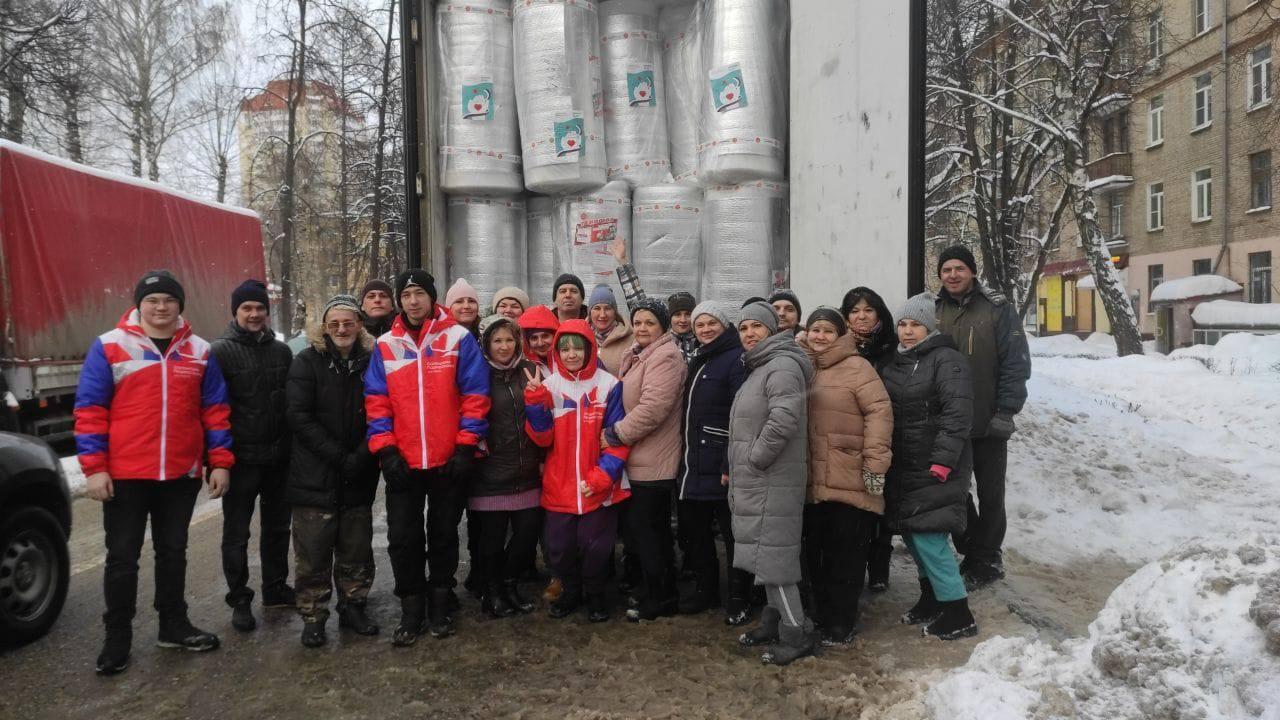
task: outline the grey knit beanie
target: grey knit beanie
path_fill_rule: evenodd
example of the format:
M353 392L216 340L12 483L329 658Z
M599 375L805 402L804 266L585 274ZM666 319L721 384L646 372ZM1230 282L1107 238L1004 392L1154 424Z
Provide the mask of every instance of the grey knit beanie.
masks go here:
M753 320L765 325L768 329L771 335L777 333L779 321L776 313L772 307L766 302L758 301L750 304L743 308L740 316L739 323L748 320Z
M717 301L708 300L697 304L692 312L691 321L696 323L698 317L702 315L709 315L715 318L723 325L726 330L735 328L731 308L728 304Z
M364 316L360 308L359 301L353 296L345 294L340 294L332 297L325 305L322 313L321 322L327 322L327 316L330 310L337 308L349 310L355 313L358 319L363 320Z
M936 310L936 296L928 292L923 292L908 299L895 313L896 320L910 319L920 323L931 333L937 329Z

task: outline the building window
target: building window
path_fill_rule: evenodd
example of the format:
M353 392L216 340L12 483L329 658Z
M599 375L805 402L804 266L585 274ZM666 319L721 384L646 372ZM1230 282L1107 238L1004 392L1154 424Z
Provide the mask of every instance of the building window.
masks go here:
M1192 132L1205 128L1212 123L1212 73L1205 73L1195 78L1193 127Z
M1192 221L1196 222L1209 220L1212 216L1212 173L1210 169L1202 169L1194 172L1192 187Z
M1148 223L1147 227L1149 231L1155 231L1163 228L1164 199L1164 192L1163 183L1154 183L1148 186Z
M1163 56L1163 17L1162 10L1158 9L1149 16L1147 36L1148 56L1150 60L1157 60Z
M1116 239L1124 237L1123 224L1123 212L1124 210L1123 199L1119 193L1110 193L1108 197L1109 227L1109 239Z
M1253 303L1271 303L1272 278L1271 251L1248 253L1249 273L1249 301Z
M1267 150L1249 155L1250 181L1250 210L1256 210L1271 207L1272 194L1271 152Z
M1212 270L1212 260L1208 258L1202 259L1194 259L1192 263L1192 272L1193 276L1199 276L1211 274Z
M1271 49L1269 45L1255 49L1250 53L1248 105L1251 109L1267 103L1271 100Z
M1210 0L1193 0L1193 35L1199 35L1205 33L1210 29L1212 22Z
M1150 298L1154 290L1158 286L1164 281L1163 266L1161 263L1148 266L1148 298ZM1149 299L1148 301L1148 312L1154 312L1153 308Z
M1128 112L1119 112L1102 119L1102 143L1104 156L1116 153L1129 152L1128 139Z
M1148 147L1163 143L1163 95L1156 95L1149 101L1148 118Z

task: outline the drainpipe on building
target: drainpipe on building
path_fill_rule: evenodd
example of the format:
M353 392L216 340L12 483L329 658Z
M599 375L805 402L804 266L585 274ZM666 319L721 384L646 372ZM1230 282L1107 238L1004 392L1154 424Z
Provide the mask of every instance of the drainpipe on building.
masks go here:
M1221 147L1223 191L1219 193L1221 199L1222 227L1220 251L1214 263L1213 272L1230 278L1230 256L1231 220L1230 187L1231 171L1230 140L1232 92L1229 74L1229 3L1224 0L1222 7L1221 36L1221 64L1223 81L1224 99L1222 103L1223 115ZM1225 261L1227 264L1225 273L1220 271Z

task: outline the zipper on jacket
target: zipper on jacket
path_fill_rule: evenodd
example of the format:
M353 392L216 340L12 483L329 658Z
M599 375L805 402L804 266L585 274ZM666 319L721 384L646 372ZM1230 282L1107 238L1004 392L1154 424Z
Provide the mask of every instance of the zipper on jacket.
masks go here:
M165 458L167 447L167 421L168 401L167 358L168 351L172 349L173 343L171 338L170 348L166 348L166 352L160 355L160 364L162 377L161 414L161 433L159 451L159 474L157 479L162 481L167 479Z
M428 451L424 399L423 376L424 367L423 360L423 343L419 342L416 349L417 353L418 408L421 450L421 469L425 471L428 467ZM421 340L430 344L430 335L435 323L434 317L429 326L423 328Z
M576 434L575 443L575 452L574 463L576 480L575 487L575 492L577 500L577 507L579 515L583 514L582 492L581 457L581 427L584 415L582 405L580 399L575 425ZM575 389L577 384L575 380Z
M516 446L518 466L518 472L513 485L513 490L518 491L520 483L523 478L523 453L521 449L521 436L523 429L519 421L519 412L513 412L514 423L515 429L517 433L516 438ZM516 409L516 398L511 382L504 382L505 385L513 404L513 411ZM512 378L515 379L513 374Z
M686 442L685 459L685 473L681 480L681 485L678 497L679 501L685 499L685 491L687 486L687 482L691 468L690 461L690 452L692 448L692 442ZM702 371L700 370L695 377L690 387L690 390L686 402L686 410L684 424L687 433L689 428L690 416L692 406L692 402L698 381L702 378Z

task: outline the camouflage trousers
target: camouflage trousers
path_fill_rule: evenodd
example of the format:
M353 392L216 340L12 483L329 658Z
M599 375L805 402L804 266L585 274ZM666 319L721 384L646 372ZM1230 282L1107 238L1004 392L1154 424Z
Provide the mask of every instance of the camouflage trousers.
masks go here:
M372 548L372 508L367 506L331 510L313 507L295 506L292 511L292 531L295 560L295 585L298 612L306 620L325 622L329 614L328 603L335 585L339 595L339 605L361 605L365 603L375 575L375 565Z

